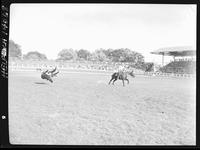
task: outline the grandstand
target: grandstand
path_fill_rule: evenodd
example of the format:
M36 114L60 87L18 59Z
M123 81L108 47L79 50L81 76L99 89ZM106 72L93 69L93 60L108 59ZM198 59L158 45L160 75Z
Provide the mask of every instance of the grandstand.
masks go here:
M167 73L184 74L195 74L196 70L196 59L195 61L196 55L196 51L193 47L187 46L183 47L171 47L161 48L155 51L151 52L151 54L163 55L162 56L162 68L159 69L160 72ZM168 64L164 66L164 56L171 56L173 57L173 61Z

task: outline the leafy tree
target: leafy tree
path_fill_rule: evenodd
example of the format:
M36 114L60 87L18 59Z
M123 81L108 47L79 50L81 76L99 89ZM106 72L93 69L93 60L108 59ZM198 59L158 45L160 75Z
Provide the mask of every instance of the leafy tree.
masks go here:
M88 59L90 61L94 61L94 62L98 61L98 57L94 51L93 54L92 52Z
M126 62L126 56L128 55L127 52L129 52L124 49L116 49L112 51L111 51L109 55L112 61L117 62Z
M75 51L72 49L65 49L61 50L58 54L58 59L56 60L64 60L62 61L71 60L76 60L77 59L77 55L76 51Z
M113 51L113 49L99 49L108 57L111 51Z
M23 56L25 58L23 59L30 60L47 60L47 58L45 54L40 53L36 51L30 51L32 52L28 52L27 54Z
M80 49L77 53L78 58L85 60L88 60L90 55L91 55L89 51L88 50Z
M136 63L140 63L144 62L144 58L141 54L126 48L127 49L120 48L122 49L117 49L110 51L110 54L109 52L108 57L114 62L129 62Z
M90 60L94 61L98 61L103 62L104 61L108 61L108 59L105 54L102 50L95 50L97 51L93 52L90 58Z
M12 58L21 59L22 57L22 53L20 45L16 44L14 41L10 40L9 41L9 58L10 56L12 60Z

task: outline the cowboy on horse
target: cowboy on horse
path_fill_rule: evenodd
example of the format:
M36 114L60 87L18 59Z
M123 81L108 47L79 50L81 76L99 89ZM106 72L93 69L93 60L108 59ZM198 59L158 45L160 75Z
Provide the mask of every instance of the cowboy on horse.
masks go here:
M119 66L118 70L113 73L111 77L111 81L110 79L109 84L110 84L112 80L113 82L112 84L114 85L114 83L116 80L122 80L123 84L123 86L125 86L124 81L125 79L129 85L129 79L128 81L127 75L129 75L133 77L135 77L134 72L133 74L133 70L131 71L127 71L126 67L124 66Z

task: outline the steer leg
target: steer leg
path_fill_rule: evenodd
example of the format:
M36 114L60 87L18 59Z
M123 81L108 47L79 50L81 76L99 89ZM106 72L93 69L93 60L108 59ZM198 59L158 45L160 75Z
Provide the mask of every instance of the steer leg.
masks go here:
M125 80L122 80L123 84L123 86L125 86L124 81Z
M51 77L49 77L49 80L52 84L53 82L53 81Z
M53 81L51 77L49 75L46 79L52 83L53 83Z

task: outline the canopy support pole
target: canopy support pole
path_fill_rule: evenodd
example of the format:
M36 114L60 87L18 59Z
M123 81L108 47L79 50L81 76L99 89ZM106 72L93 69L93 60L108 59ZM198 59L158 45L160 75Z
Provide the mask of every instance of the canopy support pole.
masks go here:
M164 66L164 53L162 53L162 66Z

